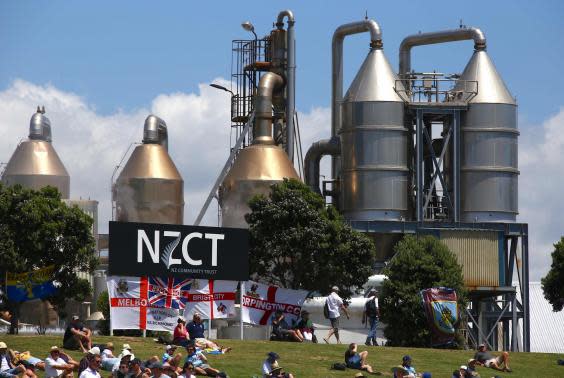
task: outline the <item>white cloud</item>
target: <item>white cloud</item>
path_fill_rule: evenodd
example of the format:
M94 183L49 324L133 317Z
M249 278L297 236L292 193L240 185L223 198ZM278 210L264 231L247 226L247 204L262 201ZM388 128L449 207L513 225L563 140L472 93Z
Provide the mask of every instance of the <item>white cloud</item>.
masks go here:
M558 113L550 117L540 125L523 127L519 145L519 157L520 161L519 194L520 211L519 222L529 223L529 244L530 274L531 280L538 280L546 274L550 267L553 246L564 234L564 202L562 198L562 188L564 188L564 132L564 106Z
M197 93L176 93L160 95L153 100L150 109L143 108L128 112L119 111L109 115L99 115L93 106L75 94L62 91L50 85L40 86L17 79L10 87L0 93L0 162L7 162L20 140L27 137L29 120L37 105L45 105L53 130L53 143L71 176L71 198L91 198L99 201L99 223L101 232L107 231L107 221L111 218L110 179L115 167L130 144L141 140L144 119L150 112L162 117L168 124L170 153L185 181L185 224L193 222L228 155L230 134L229 113L229 96L202 83ZM529 222L531 280L538 280L549 268L552 245L564 232L564 201L560 200L560 192L564 184L561 166L564 158L564 107L559 113L551 117L540 126L523 128L520 140L520 222ZM330 137L330 108L318 107L301 114L299 118L304 156L312 142ZM217 225L217 204L213 201L202 224ZM330 158L323 158L320 172L330 178ZM229 85L223 78L213 80L223 85Z

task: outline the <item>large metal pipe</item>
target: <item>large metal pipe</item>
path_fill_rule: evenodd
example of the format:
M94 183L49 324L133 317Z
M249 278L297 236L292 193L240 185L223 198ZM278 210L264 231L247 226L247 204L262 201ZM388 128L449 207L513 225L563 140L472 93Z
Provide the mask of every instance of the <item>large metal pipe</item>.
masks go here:
M320 161L322 157L327 155L336 156L341 154L341 145L339 137L335 136L330 139L326 139L314 142L308 150L304 159L305 177L306 184L313 190L318 193L321 193L320 186Z
M285 16L288 20L287 39L287 68L286 72L287 88L286 124L286 151L292 164L294 160L294 141L295 137L294 132L295 96L295 71L296 67L295 60L295 46L294 27L295 21L294 16L291 10L283 10L278 15L276 25L278 29L283 29Z
M255 122L253 133L253 144L273 144L274 142L272 135L272 124L273 120L272 109L272 99L274 91L279 90L283 87L284 81L282 77L272 72L266 72L261 78L259 82L257 93L255 109L256 109Z
M343 41L346 36L360 33L369 32L371 40L370 45L371 48L382 48L382 35L380 27L374 20L364 20L362 21L345 24L338 27L333 34L332 43L332 113L331 122L332 120L332 137L336 135L341 125L341 111L339 106L343 96Z
M465 27L463 28L425 33L420 33L411 35L404 38L400 45L399 54L399 75L407 75L411 70L411 51L412 47L423 45L435 44L474 39L474 47L477 51L486 49L486 39L485 35L480 29L472 27Z
M341 127L341 109L340 104L343 97L343 41L346 36L360 33L369 32L371 41L369 46L372 48L381 49L383 45L382 42L382 35L380 27L376 21L368 19L362 21L345 24L338 27L333 34L332 43L332 96L331 119L331 138L335 137ZM332 165L332 175L333 179L337 179L339 175L339 167L340 163L338 158L333 158Z
M159 144L163 147L168 151L168 135L166 122L160 118L154 115L149 115L146 119L144 125L143 139L143 143L152 144Z

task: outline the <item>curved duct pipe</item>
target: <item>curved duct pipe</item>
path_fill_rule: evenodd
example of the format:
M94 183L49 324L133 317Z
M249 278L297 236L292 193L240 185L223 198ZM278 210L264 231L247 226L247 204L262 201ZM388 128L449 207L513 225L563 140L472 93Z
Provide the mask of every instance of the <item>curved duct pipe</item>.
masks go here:
M331 122L332 120L332 137L336 135L341 126L341 116L340 105L343 95L343 42L345 37L349 35L357 34L366 32L370 32L370 39L371 37L370 47L380 49L383 47L382 40L382 35L380 27L374 20L367 20L341 25L335 31L332 40L332 113Z
M33 114L30 120L30 124L29 137L31 139L42 140L48 142L52 142L51 126L50 121L46 116L44 116L45 111L45 107L40 107L38 106L35 114Z
M279 90L283 87L284 81L282 77L272 72L266 72L261 78L258 85L255 109L255 122L253 130L253 144L273 144L274 142L272 135L272 124L273 120L272 111L272 99L274 91Z
M296 66L295 61L295 46L294 27L295 21L294 16L291 10L283 10L278 15L276 25L278 29L282 30L284 25L284 18L287 17L288 21L288 27L286 36L287 40L287 68L286 72L287 86L286 126L286 151L292 164L294 160L294 124L295 102L295 70Z
M165 121L158 117L154 115L149 115L146 119L144 125L143 139L142 142L146 144L159 144L165 148L168 152L168 139L167 126Z
M464 28L434 32L413 34L404 38L400 45L399 54L399 75L402 76L409 74L411 70L411 48L415 46L434 44L473 39L475 50L486 50L486 38L484 34L480 29L472 27Z
M326 139L314 142L308 150L304 159L305 175L305 179L306 183L311 189L317 193L321 193L320 186L320 161L322 157L328 155L335 156L340 155L341 149L340 138L336 136L330 139Z

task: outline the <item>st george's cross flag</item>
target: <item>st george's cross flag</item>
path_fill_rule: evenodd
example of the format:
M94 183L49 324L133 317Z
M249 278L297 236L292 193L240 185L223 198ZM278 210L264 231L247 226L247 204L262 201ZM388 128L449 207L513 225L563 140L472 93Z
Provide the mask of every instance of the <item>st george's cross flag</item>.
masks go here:
M197 279L193 284L188 295L188 300L184 312L184 317L189 320L195 313L199 313L202 319L210 319L231 318L235 317L235 302L237 281L211 280Z
M286 289L275 286L266 285L251 281L245 282L245 292L243 296L242 311L242 317L244 322L255 324L264 325L271 324L272 315L279 309L283 311L285 320L288 324L292 324L292 320L297 319L301 312L303 303L307 296L308 292L303 290L296 290Z
M173 331L180 313L179 309L185 305L192 280L167 278L163 279L150 277L124 277L110 276L107 281L110 305L111 324L113 329L143 329L161 331Z

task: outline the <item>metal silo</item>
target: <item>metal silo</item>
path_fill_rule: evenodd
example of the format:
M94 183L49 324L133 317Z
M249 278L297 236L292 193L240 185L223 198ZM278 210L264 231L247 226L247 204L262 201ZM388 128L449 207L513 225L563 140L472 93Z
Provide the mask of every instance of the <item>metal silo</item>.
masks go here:
M49 119L44 114L46 109L38 107L37 112L31 117L30 126L29 138L19 144L9 161L2 176L2 182L7 185L19 184L25 187L37 190L47 186L52 186L58 189L63 199L68 199L70 191L70 178L68 173L57 153L52 145L51 126Z
M222 211L222 226L245 228L249 227L243 216L250 212L248 202L255 194L265 194L269 193L271 185L281 181L285 178L291 178L300 179L286 152L280 147L275 145L272 135L272 124L273 120L272 109L272 99L274 91L280 91L283 87L283 77L269 71L260 78L256 99L256 118L253 130L253 141L251 145L241 150L229 172L224 179L219 189L219 200Z
M115 183L113 194L116 205L116 221L182 224L184 207L183 186L183 179L168 153L168 139L166 123L162 119L150 114L145 121L143 137L143 143L135 148Z
M408 130L405 125L404 118L405 103L395 90L402 85L385 56L381 47L372 48L343 99L341 110L342 114L342 125L338 131L341 141L341 208L346 220L393 220L406 219L408 210Z
M496 70L496 68L484 49L476 49L460 78L460 81L476 81L478 85L477 95L469 99L468 111L462 113L461 120L462 139L461 144L461 218L462 222L515 222L518 211L518 148L517 107L516 102Z

